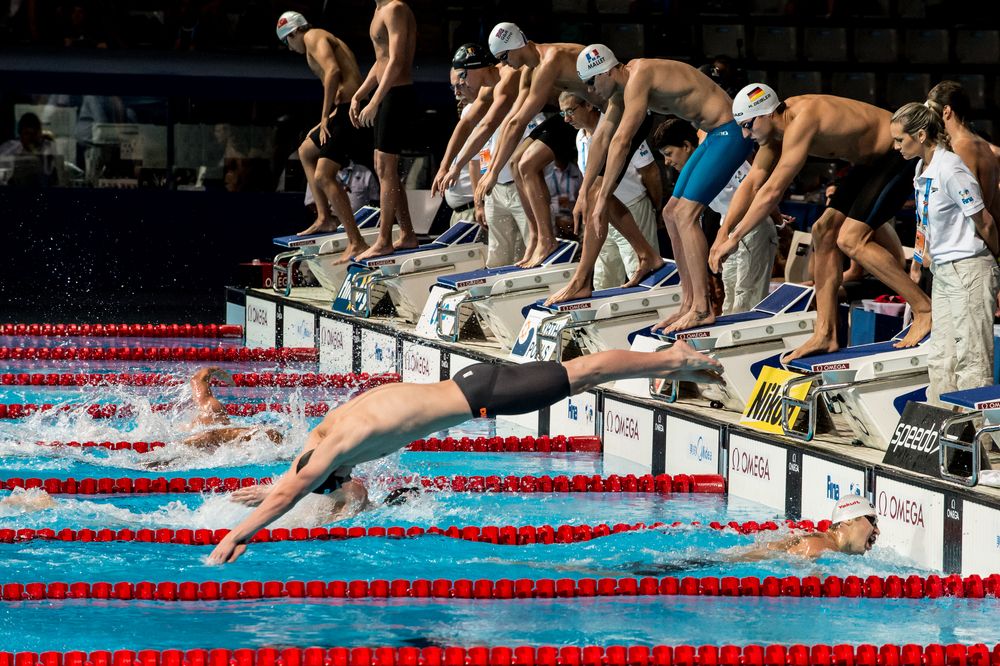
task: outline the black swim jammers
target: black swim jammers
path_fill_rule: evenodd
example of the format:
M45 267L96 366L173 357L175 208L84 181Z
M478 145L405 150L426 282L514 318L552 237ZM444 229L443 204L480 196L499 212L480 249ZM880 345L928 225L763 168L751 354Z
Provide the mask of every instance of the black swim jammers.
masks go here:
M482 363L471 365L458 372L453 378L467 400L473 417L493 417L499 414L513 415L527 413L555 403L571 394L569 378L565 367L558 362L547 361L512 365Z
M323 482L323 483L311 492L315 494L319 494L323 495L331 493L341 488L344 484L352 479L351 475L341 476L330 474ZM314 450L309 450L301 456L296 466L296 473L300 472L304 466L308 463Z
M852 166L845 177L840 180L828 206L852 219L860 221L875 229L894 217L913 193L913 176L916 160L906 160L894 149L867 163Z

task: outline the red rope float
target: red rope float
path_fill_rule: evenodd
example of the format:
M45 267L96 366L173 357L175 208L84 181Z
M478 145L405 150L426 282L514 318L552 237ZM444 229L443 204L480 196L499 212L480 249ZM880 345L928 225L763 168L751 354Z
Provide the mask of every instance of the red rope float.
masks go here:
M529 435L524 437L478 437L474 439L467 437L457 439L449 437L441 441L434 438L427 440L418 440L408 445L407 450L414 451L524 452L588 452L601 450L601 438L591 437L541 436L537 438ZM166 442L158 441L149 442L109 441L71 441L65 442L55 441L43 442L36 442L38 446L85 448L99 448L111 450L129 450L138 453L145 453L166 446ZM433 448L428 448L428 443L433 441L441 443Z
M0 385L27 386L175 386L187 383L189 378L160 373L2 373L0 377ZM308 373L265 373L233 373L232 377L235 387L312 387L335 388L376 385L401 380L397 372L371 375L364 373L326 374ZM213 378L211 385L224 386L223 382Z
M32 324L9 324L0 324L0 336L45 336L132 337L183 338L235 338L243 336L243 325L217 324Z
M734 521L727 524L715 522L705 525L677 521L669 524L664 522L626 524L514 526L418 527L391 526L387 527L277 528L260 530L251 541L255 543L294 541L322 541L364 538L414 538L426 536L437 536L481 543L516 546L538 544L560 544L579 543L619 533L689 526L710 528L716 530L734 530L745 535L780 529L774 521L762 523L751 521L742 524ZM179 545L216 545L229 533L229 529L124 529L118 530L68 529L0 529L0 543L11 544L38 540L86 543L109 542L169 543ZM825 531L829 526L829 521L823 521L817 525L810 521L783 521L790 530Z
M138 650L49 652L0 652L0 666L807 666L989 666L1000 662L1000 644L991 648L985 644L875 645L772 645L732 645L580 646L404 647L313 647Z
M724 479L718 475L674 475L663 475L590 476L578 475L572 477L562 476L492 476L413 477L390 479L394 482L416 484L425 488L458 492L492 492L529 493L542 492L607 493L633 492L650 493L723 493L725 488ZM153 478L86 478L50 479L12 477L0 481L0 490L41 488L49 494L144 494L210 492L228 492L269 481L260 479L227 477Z
M285 348L207 347L59 347L48 348L23 347L0 347L0 360L83 360L106 361L141 361L146 362L169 361L224 362L230 363L259 361L272 362L318 361L318 350L311 348Z
M1000 587L1000 574L994 574L984 579L978 575L922 576L869 576L864 579L856 576L800 577L696 577L568 579L489 579L427 580L278 581L132 582L57 582L7 583L0 586L0 600L9 601L78 598L126 600L199 601L275 598L445 598L485 600L655 596L803 597L840 598L937 598L945 596L972 598L996 597Z

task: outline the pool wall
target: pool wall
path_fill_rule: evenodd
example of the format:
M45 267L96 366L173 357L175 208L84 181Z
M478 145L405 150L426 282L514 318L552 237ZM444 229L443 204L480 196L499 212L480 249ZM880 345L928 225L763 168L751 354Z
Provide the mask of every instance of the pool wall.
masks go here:
M754 431L706 415L605 389L571 397L543 410L507 419L537 434L596 435L603 437L605 473L719 473L725 476L730 495L760 502L774 509L776 516L825 520L838 498L848 493L867 494L879 513L880 542L925 568L966 575L994 573L1000 552L1000 499L977 490L969 490L872 462L871 449L855 449L866 456L854 456L842 446L830 450ZM318 347L321 372L399 372L407 382L431 382L449 378L468 364L499 359L463 345L428 340L380 321L349 318L265 291L228 288L227 293L227 323L246 325L247 347Z

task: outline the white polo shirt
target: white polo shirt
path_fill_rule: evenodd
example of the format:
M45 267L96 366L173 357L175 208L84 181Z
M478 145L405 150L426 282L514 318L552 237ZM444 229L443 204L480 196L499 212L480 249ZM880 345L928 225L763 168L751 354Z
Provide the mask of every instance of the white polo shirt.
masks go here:
M646 189L642 181L638 170L650 164L654 161L652 153L644 140L634 153L625 169L625 174L613 194L623 204L630 205L647 193ZM581 173L585 173L591 139L591 135L586 130L580 129L577 134L576 141L578 163Z
M923 170L923 159L918 161L914 181L917 218L924 227L926 238L926 246L934 263L942 263L972 257L987 250L985 243L977 234L972 216L985 208L978 181L958 155L939 146L935 151L930 163Z
M498 142L503 122L497 129L480 151L479 156L481 176L487 172ZM496 180L500 184L507 184L513 181L513 177L510 167L510 159L499 173ZM523 134L522 139L526 137L540 124L545 120L544 114L539 113L529 122Z
M750 164L744 161L724 188L709 205L711 209L722 216L723 221L731 204L731 200L739 186L748 175L750 168Z

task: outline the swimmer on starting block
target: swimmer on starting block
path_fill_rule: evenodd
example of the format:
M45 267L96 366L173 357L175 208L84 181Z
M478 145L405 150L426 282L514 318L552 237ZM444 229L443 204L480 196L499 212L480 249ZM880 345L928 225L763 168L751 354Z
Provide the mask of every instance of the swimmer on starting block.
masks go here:
M257 532L281 516L310 493L325 494L336 490L349 480L353 466L389 455L419 437L460 424L471 418L531 412L603 383L625 378L650 377L701 383L721 383L721 364L679 341L667 350L649 353L616 350L584 356L561 364L554 362L538 362L512 366L477 363L460 371L454 379L430 384L395 384L378 387L330 411L308 437L304 451L293 461L290 471L277 482L255 510L219 543L208 559L210 563L219 564L236 561L244 552L249 541Z

